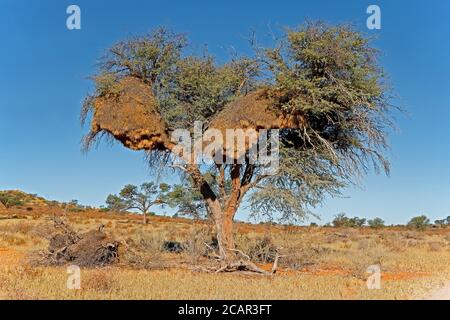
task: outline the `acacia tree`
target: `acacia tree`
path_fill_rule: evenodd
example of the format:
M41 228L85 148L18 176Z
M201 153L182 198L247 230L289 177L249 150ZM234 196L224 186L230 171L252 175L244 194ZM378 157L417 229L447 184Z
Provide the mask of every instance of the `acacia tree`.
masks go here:
M143 223L147 225L147 216L151 207L155 205L164 203L163 199L169 190L169 186L166 184L160 184L159 188L154 182L150 182L141 184L139 187L134 185L127 185L120 191L119 195L114 195L110 194L106 199L106 203L109 209L120 211L134 209L139 210L143 216Z
M382 154L387 146L385 138L390 123L388 98L383 73L376 61L376 52L365 37L348 26L330 26L320 23L312 23L287 31L283 40L273 49L258 49L254 58L235 58L224 64L218 64L212 56L205 54L198 56L183 54L186 41L183 35L178 35L161 28L149 35L120 42L110 49L94 79L96 90L86 98L82 114L84 118L92 111L91 129L85 141L87 147L103 135L109 136L134 150L144 150L153 168L170 168L180 171L183 178L190 179L204 200L209 217L215 224L221 259L228 265L237 260L233 236L233 219L245 196L254 214L276 215L281 219L303 217L328 194L336 195L342 187L373 167L388 172L389 164ZM247 148L242 162L205 164L188 162L174 165L177 155L174 151L177 143L170 139L170 133L179 128L193 129L194 121L205 122L205 127L221 130L242 128L265 129L279 129L279 169L275 174L265 175L265 165L251 163Z

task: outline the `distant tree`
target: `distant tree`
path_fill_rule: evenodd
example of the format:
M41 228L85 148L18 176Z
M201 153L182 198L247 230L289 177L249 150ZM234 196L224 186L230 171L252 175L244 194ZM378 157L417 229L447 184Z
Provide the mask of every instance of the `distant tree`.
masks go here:
M338 213L332 221L332 225L335 227L347 227L349 223L349 219L344 212L339 214Z
M442 219L438 220L435 220L434 223L435 226L442 227L447 226L447 224L446 219Z
M147 216L151 207L157 204L162 204L164 203L163 199L169 190L169 186L166 184L160 184L159 187L152 182L144 183L140 186L131 185L127 185L120 191L119 195L109 195L106 200L107 207L111 210L122 211L133 209L139 210L143 215L143 223L147 224Z
M366 220L365 218L353 217L354 218L350 218L350 226L353 227L358 227L356 228L362 227L366 224Z
M24 202L22 197L21 194L16 194L12 192L0 192L0 203L2 204L8 209L15 206L20 206L24 205Z
M170 207L179 209L176 211L177 216L191 216L195 219L203 218L206 214L207 209L204 202L203 198L201 194L196 188L192 188L192 186L184 184L175 184L171 189L164 198L165 201Z
M100 205L99 211L102 212L109 212L111 209L109 207L101 206Z
M356 228L364 226L366 222L366 219L364 218L355 217L351 218L347 217L345 213L341 213L341 214L336 215L332 222L333 226L336 227L341 227Z
M120 196L112 194L109 194L105 202L106 202L107 207L105 207L109 210L121 212L127 210L127 205Z
M443 227L450 226L450 216L445 217L447 218L435 220L434 224L437 226Z
M430 224L430 220L424 215L420 215L422 216L417 216L412 218L407 224L407 227L413 229L421 230L425 230Z
M449 226L450 226L450 216L447 216L447 218L445 218L445 224Z
M368 220L367 222L369 226L370 227L376 229L382 228L385 227L385 221L383 219L376 217L376 218Z

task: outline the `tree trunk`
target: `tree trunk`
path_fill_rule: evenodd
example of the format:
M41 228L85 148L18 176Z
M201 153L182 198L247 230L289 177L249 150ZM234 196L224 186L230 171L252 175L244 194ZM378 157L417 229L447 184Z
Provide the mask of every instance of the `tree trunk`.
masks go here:
M234 165L231 171L232 189L231 193L224 209L219 212L214 218L216 226L217 237L221 256L224 260L229 261L236 260L236 252L232 250L235 249L233 230L233 222L235 214L238 208L239 201L241 197L240 188L240 165Z
M146 225L147 223L147 214L145 211L143 214L143 224Z
M226 212L222 211L213 214L213 218L215 225L218 244L219 248L220 256L223 260L229 262L235 260L236 256L234 251L235 247L233 230L233 226L234 212Z
M228 204L225 209L223 209L217 197L203 177L197 166L189 164L185 167L192 178L195 184L199 189L206 203L212 219L215 224L216 232L220 255L223 260L228 262L236 260L236 253L229 249L235 249L233 234L233 221L235 213L236 213L239 194L236 189ZM234 179L236 184L236 176L238 177L239 170L234 169Z

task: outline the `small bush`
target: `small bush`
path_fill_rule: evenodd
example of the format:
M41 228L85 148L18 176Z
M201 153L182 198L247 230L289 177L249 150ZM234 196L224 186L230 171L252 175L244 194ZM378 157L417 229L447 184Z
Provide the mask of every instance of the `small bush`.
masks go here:
M257 262L264 263L274 262L277 252L277 248L274 244L270 237L263 237L265 238L256 239L252 244L249 250L248 254L251 259Z
M368 219L368 224L370 228L377 229L379 229L385 227L385 223L383 219L376 217L378 218L376 218L369 220Z
M6 192L0 192L0 203L2 203L7 209L11 208L15 206L23 206L24 204L21 194L12 193Z
M364 226L366 223L366 219L364 218L355 217L351 218L348 217L344 214L337 214L332 222L333 226L338 228L345 227L352 228L356 228Z
M424 215L423 215L412 218L409 222L408 221L407 227L413 229L419 230L422 231L426 229L430 224L430 220Z

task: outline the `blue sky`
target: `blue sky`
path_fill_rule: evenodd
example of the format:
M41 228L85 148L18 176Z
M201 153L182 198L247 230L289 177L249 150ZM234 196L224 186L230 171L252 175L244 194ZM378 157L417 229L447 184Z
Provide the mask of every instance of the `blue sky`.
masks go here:
M81 153L80 141L86 129L79 124L79 111L82 100L92 87L86 78L94 72L96 61L111 44L130 35L142 34L160 25L166 25L178 32L186 32L194 49L208 45L209 51L223 61L227 60L229 48L233 46L239 53L250 53L247 39L251 30L255 30L261 41L267 41L269 29L278 30L285 26L295 26L309 19L318 19L333 23L350 22L365 33L378 37L374 44L383 52L381 63L389 74L397 97L395 103L407 109L409 115L398 116L399 131L390 136L392 172L390 177L371 174L362 181L362 187L343 190L346 198L326 200L325 206L315 209L325 223L337 213L344 212L351 216L381 217L390 223L403 223L412 216L423 213L434 219L450 215L450 149L448 145L450 131L447 122L450 115L450 2L445 0L415 1L253 1L168 1L44 0L38 1L2 0L0 6L0 37L3 43L0 55L0 189L19 189L57 200L77 199L84 204L101 205L108 194L117 192L125 183L137 184L152 178L141 153L132 152L118 145L111 146L104 143L86 155ZM66 28L66 7L71 4L79 5L82 11L82 29L70 31ZM371 4L379 5L382 12L382 29L373 31L366 28L366 8ZM245 219L245 210L237 218Z

